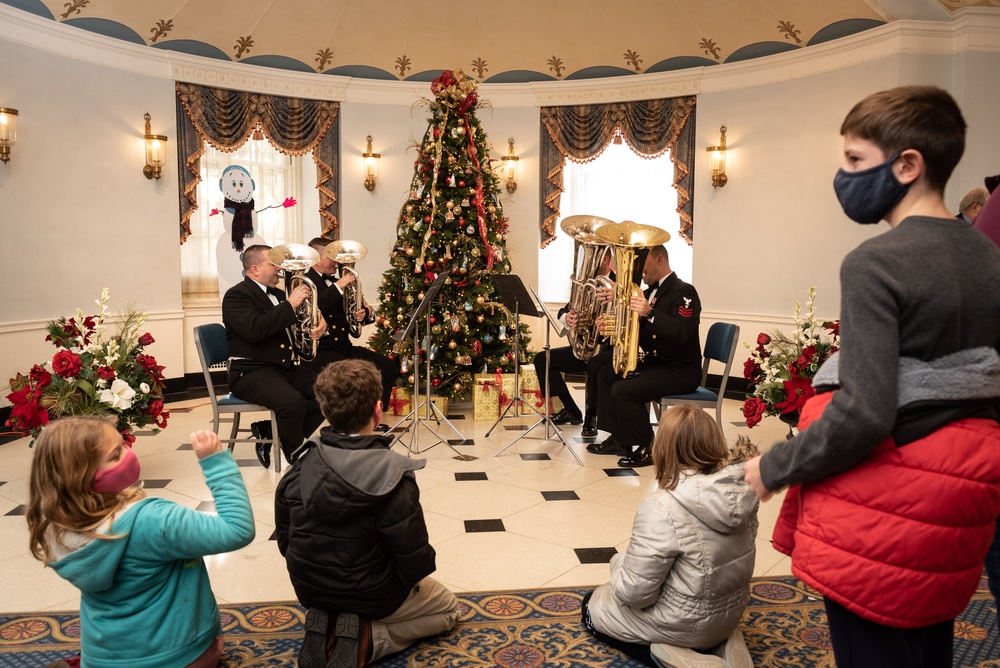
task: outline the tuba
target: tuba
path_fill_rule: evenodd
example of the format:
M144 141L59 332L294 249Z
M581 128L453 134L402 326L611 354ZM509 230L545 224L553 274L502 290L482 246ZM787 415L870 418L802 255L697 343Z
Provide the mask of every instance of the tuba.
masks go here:
M638 363L639 314L630 308L630 298L641 294L638 286L643 266L650 247L661 245L670 239L670 234L662 229L629 221L604 226L595 233L602 242L613 246L618 271L612 313L605 317L612 326L609 334L614 347L612 364L615 372L626 377L634 371Z
M311 332L319 322L317 291L315 284L303 274L319 261L319 253L309 246L301 244L288 244L275 247L268 251L268 260L283 270L285 291L288 295L300 284L305 284L312 292L295 311L296 321L290 328L293 355L296 363L313 360L317 353L318 341L310 337Z
M355 280L343 290L343 303L350 335L357 340L361 335L364 323L356 320L353 314L358 310L366 308L360 277L358 273L354 268L354 264L364 258L367 254L367 248L359 242L346 240L334 241L327 245L324 252L327 257L338 263L338 277L342 278L346 273L354 274Z
M612 250L596 236L597 230L607 225L614 225L613 221L595 216L577 215L565 218L561 225L562 230L574 240L574 273L571 277L571 291L569 308L576 315L577 325L567 334L574 357L582 361L588 361L595 355L600 337L596 326L609 312L613 302L599 303L598 294L604 288L614 288L614 283L606 276L598 276L604 257Z

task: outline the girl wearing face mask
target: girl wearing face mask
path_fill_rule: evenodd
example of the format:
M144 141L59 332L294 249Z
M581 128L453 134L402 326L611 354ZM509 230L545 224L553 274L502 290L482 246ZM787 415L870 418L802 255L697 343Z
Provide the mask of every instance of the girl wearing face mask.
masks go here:
M223 450L217 435L206 430L191 434L192 445L215 501L217 515L203 513L160 498L146 498L139 484L140 468L137 457L111 423L99 417L70 417L53 422L43 430L34 449L26 514L30 535L30 553L81 590L81 664L87 668L150 666L184 666L203 668L218 665L222 644L220 616L201 556L235 550L250 543L255 533L252 512L243 479L231 453Z

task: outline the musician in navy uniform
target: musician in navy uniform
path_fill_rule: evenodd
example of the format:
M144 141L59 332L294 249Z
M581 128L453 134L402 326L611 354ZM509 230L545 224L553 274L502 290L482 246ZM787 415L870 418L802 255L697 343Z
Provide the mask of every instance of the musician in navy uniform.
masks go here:
M347 359L360 359L372 362L381 374L382 394L381 398L383 409L389 406L391 391L399 374L399 367L396 361L369 349L353 345L349 332L349 323L344 304L343 289L355 281L355 276L347 271L341 279L337 278L338 264L323 252L332 240L319 237L313 239L307 244L320 254L320 260L305 274L317 287L319 310L327 321L329 336L320 339L317 355L307 366L318 373L329 363ZM364 308L353 313L352 317L358 322L368 324L374 321L372 308L366 303ZM380 424L378 429L385 431L386 425Z
M222 312L229 348L229 367L228 382L231 392L242 400L262 405L275 411L282 451L290 464L294 461L294 453L324 420L312 391L317 374L312 370L293 363L292 342L288 329L297 322L295 311L309 295L309 289L301 284L287 296L278 288L279 268L268 260L269 245L252 245L245 250L242 257L244 280L228 289L223 297ZM270 464L269 446L258 443L257 454L261 464L266 467ZM322 317L309 336L320 339L328 327ZM254 423L254 434L257 438L270 436L261 432L262 423Z
M701 305L695 288L682 280L671 270L665 246L655 246L648 252L643 268L643 280L648 286L644 293L631 298L629 307L640 315L639 346L645 354L634 374L626 378L616 373L611 365L601 368L597 384L599 429L610 432L610 437L601 443L589 445L587 449L595 454L626 454L618 463L622 467L648 466L652 463L651 448L653 436L647 404L667 395L693 392L701 382L702 360L699 333Z

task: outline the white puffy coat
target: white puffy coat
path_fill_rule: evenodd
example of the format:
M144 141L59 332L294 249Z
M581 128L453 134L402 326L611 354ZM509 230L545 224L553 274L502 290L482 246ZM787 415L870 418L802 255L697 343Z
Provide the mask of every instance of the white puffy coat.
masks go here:
M596 629L624 641L647 644L661 642L700 649L709 648L725 640L736 627L749 600L749 583L754 569L758 499L743 480L743 464L734 464L710 475L696 474L684 475L674 490L657 489L640 503L634 522L632 534L626 553L615 555L611 562L611 582L596 588L588 606Z

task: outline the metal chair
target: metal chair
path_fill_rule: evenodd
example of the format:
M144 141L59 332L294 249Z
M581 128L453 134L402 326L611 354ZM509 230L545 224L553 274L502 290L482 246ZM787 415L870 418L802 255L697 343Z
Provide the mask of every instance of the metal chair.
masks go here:
M738 325L716 321L710 328L705 342L702 383L694 392L678 395L669 395L661 398L658 404L653 404L658 423L662 409L681 403L699 406L703 408L715 408L717 425L722 429L722 408L724 395L737 347L740 329ZM705 388L710 366L712 359L725 365L718 394Z
M232 426L229 438L219 438L224 443L229 443L229 450L233 450L236 443L270 443L272 447L272 459L276 473L281 471L281 451L275 412L264 406L247 402L236 397L231 393L217 397L211 375L211 367L228 369L228 343L223 325L214 323L194 327L195 342L213 412L213 429L217 434L223 414L231 416ZM273 439L237 438L239 432L251 432L249 428L240 428L241 413L264 412L269 413Z

